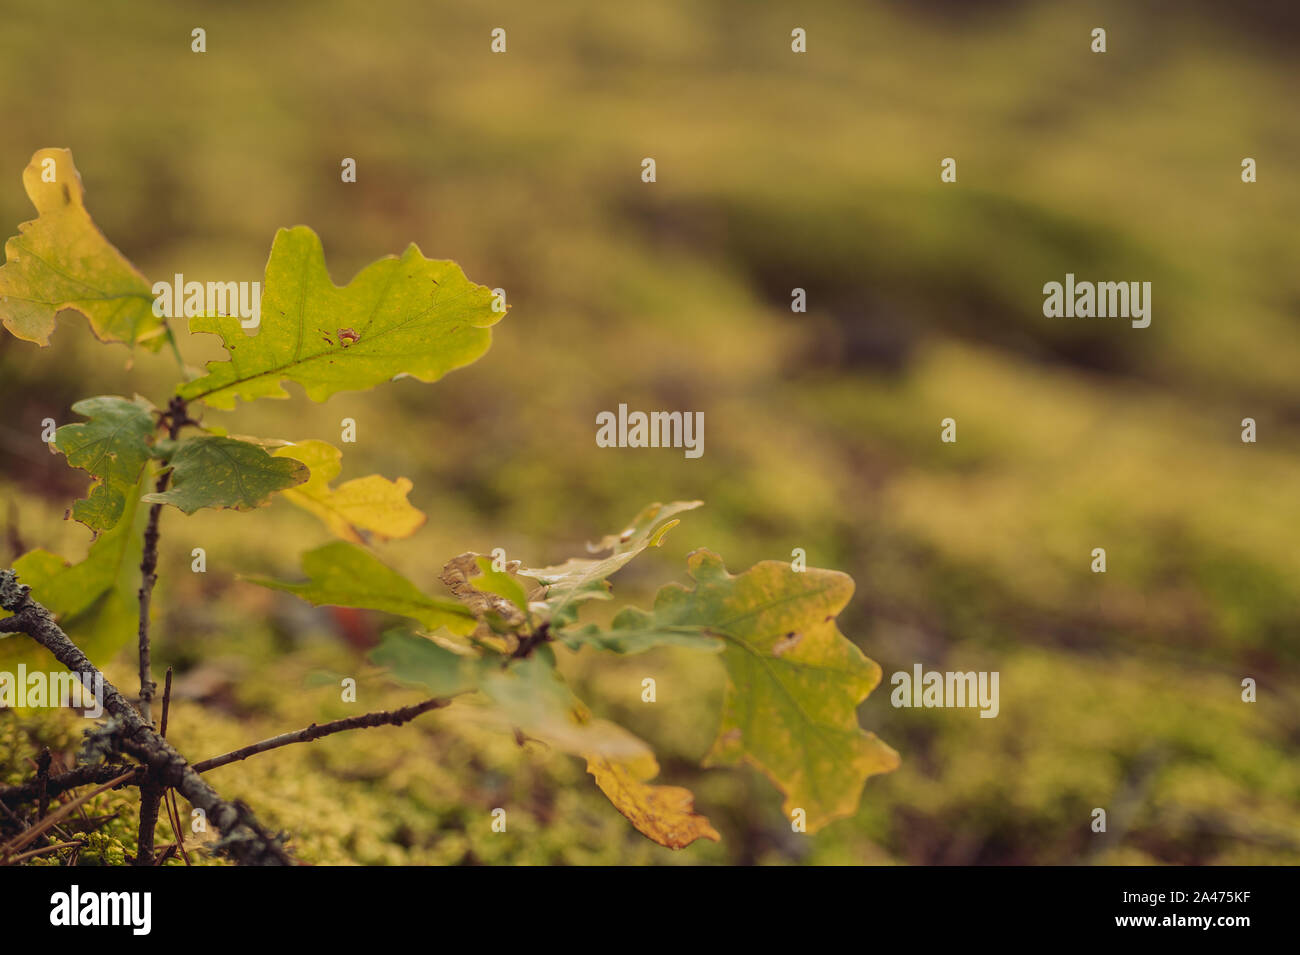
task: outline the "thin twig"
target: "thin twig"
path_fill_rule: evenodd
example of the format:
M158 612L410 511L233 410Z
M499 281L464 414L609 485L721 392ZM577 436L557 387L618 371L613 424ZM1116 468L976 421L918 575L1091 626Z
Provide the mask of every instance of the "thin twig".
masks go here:
M159 866L165 865L168 860L175 854L177 848L177 844L173 842L162 847L157 856L153 864Z
M176 802L174 790L168 790L165 796L164 802L167 809L170 823L173 829L179 851L185 864L189 866L191 862L187 851L185 847L179 810Z
M140 684L139 711L146 722L152 723L151 705L156 686L151 677L151 650L149 630L149 618L152 594L156 581L157 549L160 514L164 504L154 502L151 506L144 536L144 547L141 564L141 585L138 591L139 609L138 647ZM157 480L155 487L157 493L165 492L170 478L170 471L165 471Z
M195 764L191 768L201 773L289 744L308 741L352 729L401 724L423 713L449 704L459 693L443 698L435 698L394 711L376 712L322 724L313 724L305 729L280 735ZM74 788L93 783L101 783L120 774L123 767L105 764L83 767L49 777L47 785L49 794L54 797ZM0 788L0 806L25 803L37 798L38 790L35 782ZM137 768L118 785L138 785L145 775L143 768Z
M84 840L75 840L53 844L46 846L23 853L10 859L7 864L16 865L28 859L59 849L76 847L79 848L85 845Z
M138 644L140 689L139 711L146 723L152 723L151 706L156 686L151 675L150 609L152 594L156 581L160 516L164 504L155 502L151 507L145 532L140 571ZM155 779L147 778L141 785L141 798L136 865L152 865L154 857L154 840L159 808L164 789ZM162 419L168 423L168 437L174 441L187 417L185 401L173 396ZM155 492L164 493L172 476L164 461L164 469L156 481Z
M156 580L160 518L163 504L154 502L151 506L143 540L143 549L140 567L141 585L138 591L139 609L138 642L140 689L140 712L146 722L152 722L151 705L156 688L151 676L151 648L149 631L151 599ZM174 441L187 417L185 402L178 397L173 397L160 422L167 421L169 438ZM155 492L160 494L166 491L172 472L165 466L155 484Z
M185 849L181 827L179 812L175 799L174 791L169 789L163 795L163 803L176 840L175 848L181 855L186 865L192 865ZM173 668L168 666L165 676L162 713L159 732L161 737L166 738L169 718L173 673ZM166 861L167 855L158 861L160 865Z
M437 697L392 711L380 711L319 724L314 723L303 729L273 737L228 753L195 763L193 767L196 772L202 773L274 749L291 744L311 741L343 731L389 725L396 726L409 721L426 712L449 705L454 697Z
M110 763L82 766L69 771L50 776L46 782L46 790L48 797L52 798L84 785L102 783L114 778L131 767ZM0 806L18 805L38 800L40 796L40 787L37 780L23 784L0 788ZM136 767L129 778L119 785L136 785L144 775L143 768Z
M159 733L162 738L166 739L170 704L170 699L173 675L173 667L168 667L166 671L165 678L164 692Z
M79 796L73 801L35 823L0 847L0 857L7 857L11 853L24 847L93 797L111 788L120 780L113 780L87 793Z

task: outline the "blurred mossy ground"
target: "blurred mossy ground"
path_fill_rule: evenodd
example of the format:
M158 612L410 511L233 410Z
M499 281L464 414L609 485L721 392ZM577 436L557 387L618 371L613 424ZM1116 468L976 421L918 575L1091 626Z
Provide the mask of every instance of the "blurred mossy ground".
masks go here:
M721 687L717 661L681 653L563 660L585 699L654 743L667 781L689 786L725 839L671 854L638 838L571 759L491 735L448 712L259 757L214 773L214 783L292 832L305 859L321 862L1295 862L1300 860L1297 477L1300 419L1297 239L1299 130L1284 107L1298 78L1294 21L1268 22L1257 2L1230 14L1192 3L1174 18L1130 4L826 4L795 15L775 4L482 4L467 8L329 3L212 9L180 4L131 21L97 4L25 8L0 33L0 88L8 91L0 160L0 223L30 218L18 175L37 147L72 147L98 224L150 277L258 278L275 227L305 222L320 231L336 282L407 242L462 263L471 279L507 289L512 307L484 360L429 387L410 381L313 405L300 397L206 416L238 433L337 441L342 417L359 423L342 475L408 475L429 525L380 554L431 589L444 559L468 549L549 563L618 528L648 500L706 499L667 540L615 579L617 593L644 604L697 545L718 550L734 571L803 546L811 563L850 571L859 585L841 628L883 667L999 670L1002 714L890 708L886 684L861 709L863 723L901 751L902 769L868 783L860 813L811 837L790 834L777 794L755 772L697 770L716 723ZM173 739L195 758L351 711L312 673L366 674L344 637L382 625L304 609L235 579L240 574L294 575L297 553L326 539L310 518L279 502L261 514L166 515L158 658L185 675L228 670L218 698L178 704ZM176 374L166 355L137 358L93 343L81 319L65 318L48 351L0 338L0 495L15 502L25 543L79 557L85 531L58 519L86 482L34 437L80 396L139 391L160 402ZM595 448L594 416L618 405L705 411L705 456ZM1153 325L1043 319L1041 285L1070 271L1083 280L1153 280ZM360 704L368 709L413 699L367 673ZM194 365L221 353L199 337L182 345ZM506 26L510 53L488 55L488 30ZM791 26L809 29L809 55L788 53ZM1094 25L1110 30L1106 56L1086 51ZM958 184L937 183L943 156L958 158ZM188 52L192 26L208 28L208 54ZM1112 813L1105 837L1088 830L1094 806ZM339 183L341 157L358 159L359 183ZM941 418L958 420L958 444L938 443ZM208 550L208 575L188 573L194 546ZM659 703L640 704L642 677L657 677ZM1258 184L1238 180L1245 155L1260 160ZM793 286L808 289L809 313L788 311ZM1240 419L1259 421L1260 443L1241 444ZM508 808L509 835L489 832L495 806ZM1087 571L1096 546L1107 548L1108 574ZM1259 680L1259 703L1239 701L1245 676ZM658 160L658 183L639 182L645 155Z

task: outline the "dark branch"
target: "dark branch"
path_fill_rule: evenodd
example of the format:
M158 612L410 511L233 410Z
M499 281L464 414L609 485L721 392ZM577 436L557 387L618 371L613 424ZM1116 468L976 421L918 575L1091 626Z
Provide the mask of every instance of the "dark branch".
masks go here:
M295 743L308 742L343 731L389 725L397 726L407 722L426 712L449 705L452 698L431 698L420 703L390 711L381 711L337 720L323 724L312 724L301 730L275 736L228 753L195 763L193 767L196 772L202 773L264 752Z
M151 507L144 535L141 565L141 585L138 592L139 606L138 644L140 689L139 710L145 722L152 725L151 705L156 689L151 673L150 611L152 594L157 578L156 572L158 556L159 525L163 503L154 503ZM165 788L152 778L147 778L141 785L141 799L136 866L153 865L155 832L161 801ZM174 396L159 423L168 422L168 437L174 441L188 416L185 401ZM155 491L162 494L167 488L171 472L165 469L156 480Z
M152 594L156 581L160 516L164 504L155 503L150 506L148 521L144 534L141 564L141 585L138 591L139 609L138 641L140 688L140 712L146 722L152 723L151 706L156 687L151 675L150 611ZM173 396L166 412L162 414L159 424L167 422L169 439L175 441L182 426L188 419L185 401ZM164 470L155 483L155 493L164 493L170 481L171 470Z
M376 712L321 724L313 724L305 729L280 735L192 765L195 772L202 773L291 743L306 742L351 729L401 725L426 712L448 705L453 697L432 699L391 711ZM50 776L47 782L47 792L50 798L84 785L103 783L122 773L123 767L118 764L101 764L93 766L81 766L67 772ZM35 800L40 793L36 781L9 787L0 787L0 804L17 805ZM122 782L121 786L140 785L146 772L140 767L135 774Z
M89 784L102 784L122 774L127 767L117 763L103 763L94 765L81 766L67 772L52 775L46 780L45 793L50 798L57 797L70 790ZM38 779L27 783L6 787L0 787L0 804L14 806L39 800L41 790ZM144 777L144 768L137 768L134 776L122 782L121 786L135 785Z
M165 788L154 782L150 775L146 775L140 786L141 801L140 806L137 851L133 862L135 866L154 866L154 836Z
M535 631L521 638L515 650L511 655L511 659L528 657L536 647L551 639L549 631L550 621L544 621Z
M243 864L293 864L293 860L278 838L269 836L248 811L224 799L198 775L181 754L166 742L107 679L102 680L103 705L115 722L114 737L117 748L138 760L147 768L150 779L164 788L173 786L194 806L203 810L211 822L224 836L219 848ZM102 675L54 621L48 610L30 598L28 588L19 584L16 573L3 569L0 573L0 607L14 614L14 619L21 621L21 629L47 649L89 688L93 688Z
M156 579L157 553L160 515L164 504L154 503L150 508L148 520L144 534L144 545L141 563L141 585L138 591L139 611L138 642L140 687L139 700L139 710L145 721L152 723L151 708L156 686L151 677L151 648L149 631L151 598ZM165 491L170 479L170 472L164 472L157 480L154 491L161 493Z

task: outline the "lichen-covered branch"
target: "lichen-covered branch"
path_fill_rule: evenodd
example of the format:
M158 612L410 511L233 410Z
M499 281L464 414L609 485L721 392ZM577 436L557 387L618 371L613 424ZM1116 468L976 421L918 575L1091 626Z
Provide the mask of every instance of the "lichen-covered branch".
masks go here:
M202 773L293 743L308 742L348 730L404 724L424 713L447 706L454 696L434 698L390 711L379 711L320 724L312 724L304 729L279 735L191 765L195 772ZM103 783L121 774L122 766L115 764L99 764L91 766L84 766L49 776L46 785L47 795L51 798L84 785ZM35 801L40 793L39 782L32 781L9 787L0 787L0 803L12 806ZM145 776L145 768L139 767L134 775L121 782L121 786L139 785Z
M138 591L139 610L138 639L140 689L139 710L145 721L152 724L151 705L156 689L151 673L150 613L152 593L157 579L158 542L160 534L159 526L163 504L155 503L151 505L144 534L141 564L141 585ZM178 398L173 398L161 419L168 424L168 438L175 441L183 424L188 421L186 403ZM165 468L156 481L155 490L158 494L166 491L170 478L170 471Z
M152 725L151 705L156 688L151 672L150 612L152 594L157 578L159 527L163 503L153 503L150 509L144 536L141 565L141 585L138 592L139 604L138 645L140 689L139 710L144 721ZM141 782L141 802L139 819L137 852L135 862L136 866L151 866L154 860L154 839L160 806L165 790L154 778L148 777ZM168 437L175 442L182 425L188 418L186 403L174 396L161 420L168 424ZM165 469L156 480L155 491L160 494L166 490L170 479L170 471Z
M116 748L138 760L147 768L149 777L163 787L173 787L205 815L223 836L218 848L242 864L265 865L291 865L294 861L278 837L270 835L244 806L224 800L169 743L164 740L109 680L102 680L104 710L111 716L111 738ZM87 686L94 687L102 675L56 623L48 610L30 598L28 587L21 585L13 570L0 570L0 607L14 614L3 629L9 632L24 632L42 645Z

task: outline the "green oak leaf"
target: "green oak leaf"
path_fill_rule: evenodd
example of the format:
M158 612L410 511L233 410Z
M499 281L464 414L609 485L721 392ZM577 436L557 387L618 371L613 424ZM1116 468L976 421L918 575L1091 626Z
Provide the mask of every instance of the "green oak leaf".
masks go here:
M92 543L84 560L71 565L62 558L45 550L33 550L17 559L13 566L21 582L32 588L32 597L53 612L62 627L94 664L102 665L137 635L139 570L142 552L142 531L147 508L140 507L140 498L149 480L146 472L126 496L120 522L104 532ZM25 636L14 635L0 640L0 669L12 670L19 662L47 668L53 663L49 653Z
M487 659L471 654L454 652L426 637L403 630L389 630L384 633L380 644L368 654L372 662L389 670L394 678L404 683L421 686L434 696L448 696L476 688L490 663Z
M127 495L134 490L144 465L153 453L148 441L155 428L152 405L140 397L133 401L113 396L100 396L79 401L71 407L73 411L89 419L85 422L66 425L57 430L54 443L71 465L86 470L94 477L88 497L75 503L72 512L74 518L98 532L116 525L123 513Z
M229 354L229 361L209 362L204 376L180 386L179 395L187 400L199 399L216 408L233 409L237 400L289 397L281 383L287 379L301 384L309 398L319 403L338 391L366 389L403 374L429 383L482 357L491 343L490 329L505 313L492 310L492 290L470 282L455 262L426 259L413 243L400 257L389 256L364 268L346 287L335 286L327 272L320 240L311 229L301 226L277 232L266 269L259 333L249 338L236 316L201 316L190 319L190 331L219 334Z
M342 541L334 541L302 555L302 566L309 579L306 583L294 583L263 578L246 578L258 585L295 594L317 606L328 605L380 611L407 617L431 629L445 627L454 634L464 635L474 631L477 621L470 611L455 602L431 598L404 577L358 546Z
M224 437L204 435L185 441L178 446L170 460L172 471L172 486L169 490L147 494L144 501L171 504L189 515L202 508L231 508L243 511L268 503L271 493L305 483L309 476L307 467L295 459L274 457L256 444Z
M571 649L577 650L584 646L592 646L598 649L624 654L635 654L658 647L672 645L711 652L721 652L725 646L722 639L699 626L674 624L656 613L644 611L634 607L626 607L619 612L608 627L592 624L576 629L560 630L557 638Z
M857 725L856 708L880 681L880 668L839 632L834 619L852 597L854 584L846 573L810 568L799 573L786 562L764 561L739 576L728 574L721 558L705 549L690 554L687 567L695 583L693 590L674 584L659 590L652 613L621 614L612 630L616 636L620 622L640 640L650 640L655 630L667 635L685 635L692 627L725 643L723 661L728 675L721 725L704 765L732 765L747 761L762 770L785 795L786 816L798 807L806 811L808 832L856 811L865 780L872 774L890 771L899 764L896 751Z
M532 656L511 662L508 667L495 666L484 670L478 686L494 705L493 712L485 714L487 723L504 719L506 723L565 752L578 756L600 755L611 759L633 761L653 755L648 746L633 734L613 722L593 717L585 705L574 695L555 668L552 654L537 652Z
M595 544L587 544L590 553L610 552L604 558L573 558L559 565L532 569L520 568L518 574L538 580L544 587L543 602L553 626L563 626L576 621L578 603L592 599L609 599L607 579L647 548L660 546L667 532L679 522L675 515L701 506L702 501L678 501L665 505L657 502L644 508L622 533L607 536Z
M101 234L85 208L83 186L68 149L49 148L37 151L23 173L24 187L38 213L38 219L20 224L19 233L5 243L5 264L0 269L0 321L16 337L46 347L59 310L74 309L86 316L100 341L138 344L155 351L162 345L166 323L153 312L154 297L148 280Z
M519 610L526 614L529 610L526 592L513 573L493 569L493 558L478 555L476 562L481 574L469 579L479 591L495 594L509 601Z

